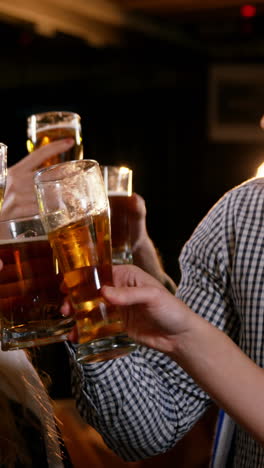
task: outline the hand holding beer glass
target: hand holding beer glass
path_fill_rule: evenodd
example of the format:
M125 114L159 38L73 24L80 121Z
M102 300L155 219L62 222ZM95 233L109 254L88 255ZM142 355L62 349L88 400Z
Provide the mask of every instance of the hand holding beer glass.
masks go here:
M75 145L66 152L55 155L45 162L41 167L44 167L71 160L78 160L83 159L82 132L81 125L81 117L76 113L64 111L51 111L49 112L34 114L28 117L27 122L27 148L29 153L38 148L55 140L66 138L73 138L75 141Z
M112 240L112 248L113 264L121 264L132 263L132 253L131 240L128 210L127 207L127 197L132 196L132 170L126 167L118 166L101 166L103 176L106 190L108 195L110 207L111 230Z
M106 303L101 294L101 287L105 284L112 285L112 271L111 238L109 214L109 204L99 164L92 160L82 160L63 163L37 171L35 175L35 184L40 213L55 257L58 261L59 268L63 276L75 314L78 334L77 360L81 362L96 362L121 356L133 350L136 346L124 332L124 325L122 321L120 308Z

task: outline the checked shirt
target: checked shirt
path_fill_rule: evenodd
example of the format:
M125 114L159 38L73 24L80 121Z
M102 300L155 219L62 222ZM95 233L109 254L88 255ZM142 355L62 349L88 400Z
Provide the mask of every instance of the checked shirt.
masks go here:
M237 342L243 351L263 368L264 361L264 179L250 179L226 193L211 209L199 224L181 252L180 261L182 277L176 294L196 312L221 329ZM74 359L74 352L70 350L72 355L73 389L79 411L85 420L99 431L110 448L125 459L131 461L155 455L171 448L193 425L201 416L211 403L210 399L180 367L167 356L146 347L140 346L132 353L119 359L96 364L78 365ZM234 468L257 468L264 467L264 449L238 426L236 430ZM223 368L223 380L226 375Z

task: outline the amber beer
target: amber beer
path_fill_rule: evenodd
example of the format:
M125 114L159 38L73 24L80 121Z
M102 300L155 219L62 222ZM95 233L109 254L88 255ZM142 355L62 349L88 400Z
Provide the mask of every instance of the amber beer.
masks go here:
M109 203L100 167L97 161L84 159L80 161L70 161L39 170L35 174L34 179L40 214L54 254L58 260L59 268L63 275L68 294L74 309L77 327L76 348L76 358L78 362L96 362L119 357L135 349L136 345L124 331L121 309L106 303L101 293L102 286L106 284L112 284L112 256L109 211Z
M75 309L75 315L79 336L77 341L81 344L99 338L122 332L123 327L121 325L118 308L107 305L101 295L100 289L103 284L112 284L111 250L110 237L109 220L107 212L96 215L87 217L62 227L53 232L49 233L49 240L58 260L60 270L63 272L65 282L73 305Z
M115 166L103 165L101 169L110 207L112 246L112 260L113 264L124 264L133 262L130 229L130 225L128 213L128 199L132 194L132 178L133 172L130 168L122 166Z
M4 199L5 190L5 186L0 186L0 209L1 211Z
M108 191L108 195L110 207L111 221L111 234L112 238L113 260L114 263L131 263L132 261L131 247L130 230L129 220L128 216L127 207L127 194L125 191L124 193Z
M60 310L64 297L60 291L62 277L55 268L53 253L46 235L19 239L0 240L0 257L4 263L4 267L0 274L0 309L2 329L2 346L3 350L23 348L65 340L73 324L71 318L62 317Z
M28 135L27 146L28 151L31 152L40 147L56 140L67 138L73 138L75 141L75 145L68 150L62 153L53 156L43 163L41 167L45 167L67 161L74 160L79 160L83 158L82 132L81 129L80 117L78 114L69 112L48 112L46 113L33 115L28 118L28 122L27 135Z

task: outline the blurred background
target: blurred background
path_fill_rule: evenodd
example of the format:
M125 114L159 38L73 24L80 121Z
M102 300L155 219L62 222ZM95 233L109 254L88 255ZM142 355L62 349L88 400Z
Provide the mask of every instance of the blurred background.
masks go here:
M26 119L31 113L52 110L73 110L81 115L82 121L85 157L97 159L101 164L126 164L134 170L134 189L146 199L149 232L161 254L167 271L178 282L179 276L177 259L181 248L198 222L225 191L256 174L257 168L264 160L264 134L258 125L264 109L264 2L247 4L240 1L222 0L84 0L11 0L0 0L0 93L1 111L0 140L9 146L9 166L26 155Z
M9 166L26 155L26 118L33 113L54 110L74 111L81 114L85 157L98 160L102 164L127 165L134 170L134 189L145 198L147 207L147 221L149 232L163 259L165 268L177 283L179 278L178 256L183 245L206 212L228 189L256 175L257 169L264 161L264 132L259 125L264 109L264 2L247 3L236 0L0 0L0 140L9 146ZM86 466L86 459L97 453L102 463L92 462L91 466L124 466L98 440L98 435L79 421L71 400L68 406L58 406L58 415L64 425L63 433L76 468ZM176 457L181 468L200 468L208 466L215 416L209 413L208 417L194 428L176 447L175 452L157 458L156 466L151 459L138 467L175 466ZM50 345L33 351L33 361L51 377L50 394L58 403L71 396L69 368L64 346Z

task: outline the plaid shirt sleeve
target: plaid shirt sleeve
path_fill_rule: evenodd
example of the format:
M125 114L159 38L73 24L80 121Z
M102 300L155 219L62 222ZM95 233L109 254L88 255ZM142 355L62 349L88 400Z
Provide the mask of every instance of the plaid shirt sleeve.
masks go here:
M137 350L126 356L115 360L96 364L80 365L74 359L74 352L70 347L72 372L73 394L76 399L78 409L82 417L100 433L108 446L126 461L133 461L146 458L169 450L190 428L203 413L210 402L208 396L195 385L192 379L188 376L172 361L165 355L154 350L139 346Z
M101 433L107 445L125 460L135 461L167 451L186 433L201 416L211 402L209 398L180 367L167 356L154 350L139 346L135 351L124 357L103 363L80 365L74 359L74 352L70 349L71 355L73 393L80 413L85 420ZM180 297L196 311L217 326L226 330L232 337L236 335L235 319L229 297L233 226L229 196L225 196L208 214L202 221L184 247L180 258L183 274L177 293ZM226 238L230 238L230 247L226 247Z
M232 286L233 265L237 244L237 210L239 210L240 196L243 192L232 190L226 194L209 212L196 228L189 241L184 246L180 256L181 276L181 281L176 294L196 312L214 325L224 331L236 341L240 322L234 303Z

